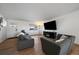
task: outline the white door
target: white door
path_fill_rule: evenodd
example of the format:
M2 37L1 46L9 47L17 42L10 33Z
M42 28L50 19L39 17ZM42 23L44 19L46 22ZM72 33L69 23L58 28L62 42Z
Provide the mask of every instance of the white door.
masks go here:
M9 38L16 37L17 31L17 30L16 26L8 26L7 29L7 38Z

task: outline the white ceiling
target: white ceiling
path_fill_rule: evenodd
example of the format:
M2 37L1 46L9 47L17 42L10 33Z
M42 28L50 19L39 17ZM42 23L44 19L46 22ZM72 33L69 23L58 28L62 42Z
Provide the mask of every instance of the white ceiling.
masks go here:
M52 19L50 18L56 17L69 13L76 11L79 9L79 4L77 3L0 3L0 14L4 15L4 17L11 19L24 20L32 20L30 21L34 20L32 21L37 20L39 20L44 19L42 20L48 19Z

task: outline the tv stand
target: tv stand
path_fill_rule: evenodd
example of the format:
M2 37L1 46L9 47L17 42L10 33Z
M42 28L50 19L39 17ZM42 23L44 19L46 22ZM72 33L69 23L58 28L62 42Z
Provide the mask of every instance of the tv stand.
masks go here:
M53 32L43 31L43 35L48 38L55 39L56 39L57 32Z

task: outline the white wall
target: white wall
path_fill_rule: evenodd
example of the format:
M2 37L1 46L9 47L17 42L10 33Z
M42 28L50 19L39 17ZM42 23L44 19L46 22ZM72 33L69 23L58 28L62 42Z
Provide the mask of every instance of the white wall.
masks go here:
M26 29L27 30L28 28L27 28L28 22L27 21L13 20L12 19L8 20L8 27L9 25L16 25L16 28L17 28L17 32L20 32L22 29ZM26 28L27 28L27 29Z
M11 24L12 25L16 25L16 28L17 30L15 35L17 35L20 31L24 29L26 32L32 35L33 34L37 34L38 32L38 30L32 31L34 30L29 30L30 28L29 24L34 24L34 22L24 21L25 20L21 21L23 20L18 20L8 19L7 22L8 20L8 25L7 30L9 29L9 31L7 31L7 37L8 38L13 35L15 34L11 34L15 31L8 32L10 31L10 29L13 30L10 28L9 28ZM9 36L9 34L10 34L10 35Z
M25 29L27 31L28 30L27 26L27 22L23 21L15 20L11 19L7 19L8 23L7 32L7 38L14 37L23 29ZM17 32L16 30L17 28ZM10 31L11 31L11 32L10 33Z
M66 34L75 35L76 36L75 43L78 44L79 44L79 11L77 11L66 15L64 15L60 17L56 18L57 22L57 30L58 28L57 32L59 33Z

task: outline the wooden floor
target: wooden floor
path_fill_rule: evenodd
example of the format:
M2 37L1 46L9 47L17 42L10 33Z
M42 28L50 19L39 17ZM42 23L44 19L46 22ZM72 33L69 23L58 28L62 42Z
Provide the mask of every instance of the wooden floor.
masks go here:
M35 41L34 48L30 48L19 51L17 51L16 46L16 38L12 39L8 39L2 43L0 45L0 55L45 55L42 51L41 44L40 40L38 36L34 37L34 43ZM74 45L74 46L70 52L68 53L71 55L79 55L79 45Z

